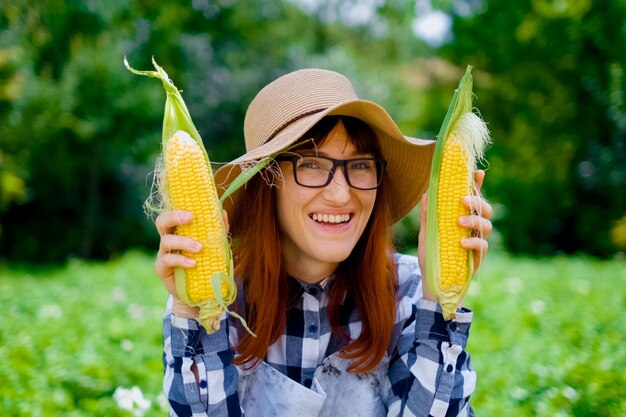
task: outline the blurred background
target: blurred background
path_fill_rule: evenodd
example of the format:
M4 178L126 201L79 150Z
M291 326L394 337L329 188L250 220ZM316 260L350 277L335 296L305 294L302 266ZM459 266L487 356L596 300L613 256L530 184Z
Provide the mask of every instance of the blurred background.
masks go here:
M337 70L352 79L359 96L381 103L409 137L435 138L454 90L466 66L473 65L475 102L494 139L486 155L487 178L482 192L495 208L491 255L468 297L479 318L472 337L480 381L474 404L478 415L626 415L626 354L623 344L626 285L626 3L622 0L358 0L20 0L0 2L0 312L0 355L10 359L0 365L0 406L9 415L163 415L160 392L160 315L165 294L150 269L159 238L141 206L148 195L158 154L165 97L160 82L131 74L122 65L124 55L135 69L150 69L153 56L180 88L213 162L226 162L243 153L243 118L248 104L261 87L286 72L309 66ZM414 211L395 226L400 249L414 250L418 221Z

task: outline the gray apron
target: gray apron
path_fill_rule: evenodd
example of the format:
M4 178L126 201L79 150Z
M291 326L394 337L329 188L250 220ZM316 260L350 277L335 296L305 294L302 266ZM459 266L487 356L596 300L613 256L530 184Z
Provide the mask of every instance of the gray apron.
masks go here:
M386 356L377 367L369 373L358 375L347 372L346 369L350 362L335 355L326 358L321 366L316 370L311 389L307 388L284 375L264 362L248 373L240 376L238 388L242 409L247 417L333 417L339 415L347 417L377 417L387 415L382 399L387 389L386 384L389 358Z

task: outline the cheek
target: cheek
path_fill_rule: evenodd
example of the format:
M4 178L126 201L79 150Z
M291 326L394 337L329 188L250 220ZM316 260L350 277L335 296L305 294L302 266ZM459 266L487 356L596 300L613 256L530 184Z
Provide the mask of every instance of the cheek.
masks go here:
M363 191L364 194L360 196L359 200L361 201L361 205L363 209L365 212L370 214L370 215L373 210L375 203L377 194L376 190L371 190L373 191ZM369 218L371 216L366 216Z
M280 184L275 194L276 202L276 208L278 219L278 224L280 232L284 232L294 228L296 220L301 213L303 205L306 200L306 196L302 194L301 187L294 186L289 180L286 180Z

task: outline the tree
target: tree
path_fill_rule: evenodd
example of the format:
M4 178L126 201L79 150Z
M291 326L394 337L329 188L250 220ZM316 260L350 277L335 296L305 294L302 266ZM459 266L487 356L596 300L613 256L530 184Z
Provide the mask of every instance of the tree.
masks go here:
M607 257L617 249L609 238L614 222L626 213L626 108L624 104L626 85L624 81L626 36L622 29L626 16L626 6L620 0L555 2L542 0L515 2L491 0L486 8L468 16L453 14L454 41L441 49L442 55L458 65L473 64L477 72L477 106L481 109L493 133L494 145L489 151L489 179L486 189L493 200L501 204L501 215L494 221L509 249L520 252L543 253L583 251Z
M162 88L156 83L133 76L121 64L125 54L136 69L149 69L152 55L179 86L214 162L227 161L243 152L242 128L245 111L254 94L270 80L301 65L305 58L325 53L343 33L340 25L323 24L291 3L271 0L243 0L235 2L141 1L130 2L116 0L106 2L46 0L42 1L25 0L17 4L5 2L0 5L0 54L11 58L0 61L0 92L12 91L12 95L0 95L0 177L3 187L0 196L0 251L6 258L34 261L59 261L72 254L84 257L104 258L132 246L156 247L156 233L140 208L150 189L150 177L160 145L160 130L164 100ZM3 186L11 181L12 189Z

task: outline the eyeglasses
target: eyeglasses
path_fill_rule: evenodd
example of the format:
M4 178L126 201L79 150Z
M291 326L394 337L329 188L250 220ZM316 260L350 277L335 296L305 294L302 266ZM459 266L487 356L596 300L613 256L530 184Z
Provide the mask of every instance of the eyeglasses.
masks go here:
M382 181L384 169L387 163L385 160L373 158L360 158L340 160L321 156L306 156L300 155L286 156L277 156L276 161L290 161L292 164L295 182L301 186L312 188L319 188L324 187L329 184L334 176L337 167L341 166L347 182L351 187L361 190L369 190L376 189Z

